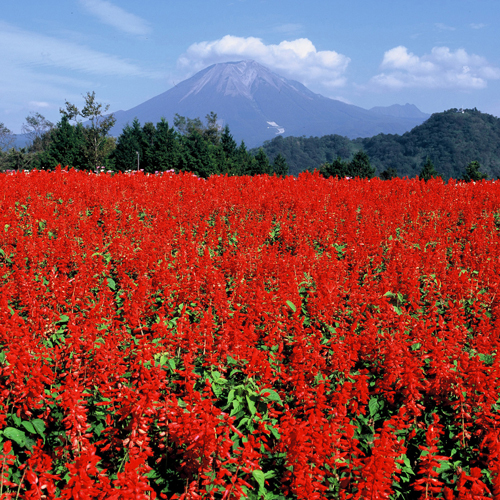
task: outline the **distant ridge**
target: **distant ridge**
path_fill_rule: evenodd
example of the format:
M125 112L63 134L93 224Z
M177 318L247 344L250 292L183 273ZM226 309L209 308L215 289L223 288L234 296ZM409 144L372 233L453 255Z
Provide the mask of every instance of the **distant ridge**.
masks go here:
M256 146L279 135L288 136L319 136L329 134L338 134L351 138L372 136L381 133L403 133L422 123L428 116L411 105L391 107L368 110L314 93L299 82L287 79L252 60L214 64L165 92L129 110L114 112L117 122L111 133L117 137L125 125L132 122L137 117L141 124L148 122L156 123L164 116L171 125L176 113L191 118L203 118L212 111L216 112L222 126L228 124L234 137L238 142L244 140L249 147Z
M418 109L415 105L406 103L408 104L403 105L395 104L390 106L384 107L379 106L370 108L370 111L376 113L386 116L390 116L402 118L406 118L421 119L426 120L431 115L424 113Z

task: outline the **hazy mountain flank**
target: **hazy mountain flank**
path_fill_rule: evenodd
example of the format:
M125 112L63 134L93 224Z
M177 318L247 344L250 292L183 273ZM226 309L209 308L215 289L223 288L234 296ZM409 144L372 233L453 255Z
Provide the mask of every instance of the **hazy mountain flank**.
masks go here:
M222 126L228 124L234 137L238 142L244 139L248 146L256 146L279 135L288 136L321 136L329 134L338 134L351 138L372 136L381 133L401 134L420 124L429 116L410 105L402 106L396 105L385 108L378 107L368 110L314 93L299 82L286 79L254 61L241 61L212 65L163 93L127 111L115 112L117 122L111 134L118 136L125 125L137 117L141 123L150 122L157 123L163 116L172 124L175 113L192 118L203 117L212 111L216 113Z

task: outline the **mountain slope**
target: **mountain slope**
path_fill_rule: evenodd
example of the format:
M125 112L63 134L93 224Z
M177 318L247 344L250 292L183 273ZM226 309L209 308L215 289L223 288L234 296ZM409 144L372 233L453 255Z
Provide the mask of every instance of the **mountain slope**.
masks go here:
M131 123L136 116L142 124L148 121L156 123L164 116L171 124L176 113L190 118L203 117L212 111L217 114L222 126L228 124L237 142L244 140L249 146L256 146L278 134L300 136L317 136L335 133L353 138L369 136L380 133L402 133L421 123L428 116L394 116L394 114L367 110L313 93L299 82L285 79L254 61L215 64L203 70L167 91L127 111L115 112L117 122L111 134L118 135L127 123Z
M418 175L427 157L430 157L436 169L445 179L461 177L468 163L472 161L480 161L482 171L488 174L489 178L497 178L500 174L500 119L476 110L462 110L452 109L441 113L435 113L426 121L403 135L381 134L372 137L352 140L334 135L330 135L319 138L288 137L275 139L264 144L263 148L271 160L279 153L284 155L292 173L297 173L306 168L316 168L326 161L330 162L339 155L344 160L350 158L357 151L362 149L368 154L371 164L376 167L378 174L387 168L394 168L400 176L413 176Z

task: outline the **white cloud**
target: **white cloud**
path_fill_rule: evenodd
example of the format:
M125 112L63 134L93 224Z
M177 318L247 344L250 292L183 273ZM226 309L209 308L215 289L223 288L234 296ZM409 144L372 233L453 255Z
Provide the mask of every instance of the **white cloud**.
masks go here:
M8 64L12 66L23 68L29 67L46 68L58 68L99 75L132 76L148 76L143 70L136 65L113 55L103 53L69 41L22 30L0 21L0 68Z
M80 0L80 4L90 13L98 18L103 23L111 26L117 29L133 35L146 35L151 31L150 26L145 20L135 15L128 12L108 1L104 0Z
M205 41L191 45L178 61L179 68L192 74L214 63L252 59L289 78L295 79L307 85L314 84L330 88L343 86L346 82L344 74L350 61L348 57L331 50L319 51L309 39L305 38L282 42L278 44L265 44L260 38L250 37L245 38L227 35L220 39L213 41Z
M285 23L287 24L278 25L273 27L271 31L278 33L283 33L288 34L295 33L299 32L303 30L303 26L301 24L297 23Z
M48 102L42 101L30 101L28 104L33 107L38 108L46 108L50 107L50 104Z
M449 26L443 23L435 23L435 27L443 31L455 31L456 29L455 27Z
M487 25L483 23L471 23L470 26L473 29L482 29L486 27Z
M500 68L493 66L483 57L473 54L469 54L463 49L459 49L453 52L447 47L434 47L429 54L418 56L410 52L402 45L385 52L381 67L383 72L373 77L370 81L371 87L382 87L394 89L399 89L413 87L432 88L467 89L477 89L486 88L488 80L500 79Z

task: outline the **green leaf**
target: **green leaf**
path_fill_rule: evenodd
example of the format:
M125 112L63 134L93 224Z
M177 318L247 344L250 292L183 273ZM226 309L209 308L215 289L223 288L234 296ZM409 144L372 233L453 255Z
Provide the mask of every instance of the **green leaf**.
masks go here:
M273 426L269 428L270 429L274 437L279 440L281 437L281 436L278 430Z
M55 322L56 324L63 323L68 323L69 319L70 319L69 316L65 315L61 315L59 320Z
M5 437L17 443L20 447L25 447L26 441L26 434L22 431L12 427L6 427L3 432Z
M238 414L240 411L242 407L241 402L238 400L233 400L232 402L233 408L231 411L230 416L234 416Z
M28 432L32 434L36 434L37 433L32 423L27 421L23 421L22 424L23 426Z
M289 307L292 311L293 312L295 313L296 311L296 307L291 301L287 300L286 302Z
M376 398L371 398L368 405L370 414L372 417L376 415L379 411L381 408L381 406L379 402Z
M93 431L98 437L104 429L105 428L103 424L101 423L98 424L98 425L93 428Z
M115 291L116 289L116 282L111 278L107 278L108 286L112 291Z
M31 422L37 433L42 437L44 437L45 428L45 424L43 420L39 419L35 419Z
M245 417L240 420L238 424L238 428L243 428L250 420L249 418Z
M256 412L256 408L254 403L250 397L246 395L245 397L250 411L253 416Z
M260 394L261 396L262 397L269 401L276 401L282 404L282 401L279 395L276 391L269 389L263 389Z
M252 475L257 482L259 486L259 495L262 490L266 491L265 490L265 475L263 471L261 470L254 470L253 472L252 470Z
M453 468L452 464L451 464L447 461L446 461L442 460L444 461L440 461L440 465L438 469L437 469L440 473L452 468Z

